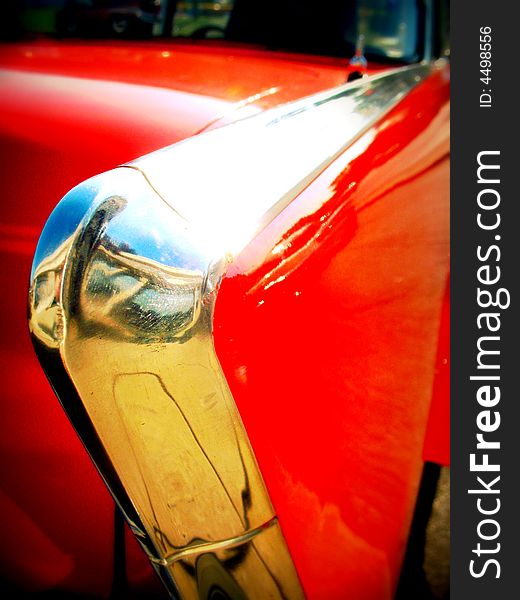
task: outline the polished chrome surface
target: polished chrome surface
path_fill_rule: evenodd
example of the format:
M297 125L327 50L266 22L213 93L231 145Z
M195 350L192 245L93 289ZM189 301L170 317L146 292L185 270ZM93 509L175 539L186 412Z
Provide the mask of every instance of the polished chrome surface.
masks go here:
M214 349L212 331L213 310L220 281L230 257L241 248L343 150L430 72L429 65L400 70L327 92L199 136L92 179L72 190L53 212L43 232L35 256L29 295L30 328L38 356L66 411L141 544L173 597L205 598L217 589L227 598L300 598L304 596L255 458Z
M214 351L211 328L214 300L225 261L213 259L193 245L190 228L151 188L142 175L133 169L121 168L91 180L69 193L48 220L36 253L30 293L30 327L38 353L56 391L136 535L173 596L204 598L203 590L211 586L233 591L232 598L301 598L300 585L246 435ZM71 393L69 377L78 395Z
M357 138L373 125L432 71L432 64L407 67L353 82L268 111L189 139L146 156L128 165L142 171L162 198L196 228L201 246L218 255L228 252L238 252L268 222L275 216L325 168Z

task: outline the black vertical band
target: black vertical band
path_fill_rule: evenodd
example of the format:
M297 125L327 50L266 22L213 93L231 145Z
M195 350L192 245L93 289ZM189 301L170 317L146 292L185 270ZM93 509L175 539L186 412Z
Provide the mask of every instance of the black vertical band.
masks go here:
M519 68L520 12L518 3L505 0L454 0L451 4L452 28L452 231L452 485L452 599L503 600L518 597L520 522L520 487L519 483L520 445L520 399L516 377L519 372L518 327L520 236L517 216L520 199L516 181L520 170L518 144L519 133L520 97L518 92Z

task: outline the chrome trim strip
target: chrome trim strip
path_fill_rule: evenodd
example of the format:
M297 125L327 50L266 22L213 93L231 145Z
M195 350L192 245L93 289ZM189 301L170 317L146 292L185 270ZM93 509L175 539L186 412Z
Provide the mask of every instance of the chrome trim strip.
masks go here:
M201 243L214 254L237 253L264 225L269 222L322 171L359 137L377 122L419 83L429 75L434 67L429 63L398 69L343 85L253 116L191 138L143 157L127 165L140 170L160 196L199 233Z
M68 415L130 525L173 598L197 599L213 586L219 586L232 598L302 599L303 593L242 422L215 353L212 331L213 307L229 253L238 251L344 149L371 126L431 71L430 65L403 69L331 90L196 137L84 182L64 197L47 222L35 254L29 294L29 325L38 357Z

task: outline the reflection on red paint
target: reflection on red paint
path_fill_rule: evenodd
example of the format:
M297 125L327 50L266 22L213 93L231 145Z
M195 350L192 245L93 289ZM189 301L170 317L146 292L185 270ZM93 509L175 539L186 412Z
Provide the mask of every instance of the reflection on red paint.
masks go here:
M448 93L444 73L437 73L415 91L313 183L235 261L221 287L215 312L215 341L219 357L247 429L306 592L311 599L349 596L358 600L391 599L397 581L422 469L422 451L434 383L440 319L448 273L448 156L449 148ZM437 444L445 442L446 430L438 431Z

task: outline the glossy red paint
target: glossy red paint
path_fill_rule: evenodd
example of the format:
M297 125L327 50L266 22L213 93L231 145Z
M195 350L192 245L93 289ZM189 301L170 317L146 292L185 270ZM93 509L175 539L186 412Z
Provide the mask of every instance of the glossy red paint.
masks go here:
M441 315L448 274L449 197L448 182L449 124L447 70L435 74L347 150L340 159L318 177L235 261L221 287L215 311L215 339L217 351L251 440L296 565L309 599L350 598L358 600L381 600L393 598L422 471L424 440L435 377Z
M238 102L274 87L275 92L264 97L259 104L265 108L344 83L347 73L348 59L332 58L267 51L248 46L228 45L217 42L186 42L174 40L152 40L145 42L81 42L65 41L59 44L43 41L37 44L17 44L0 48L0 64L6 68L104 81L115 81L169 89L211 97L229 102ZM370 73L382 70L384 66L371 64Z

